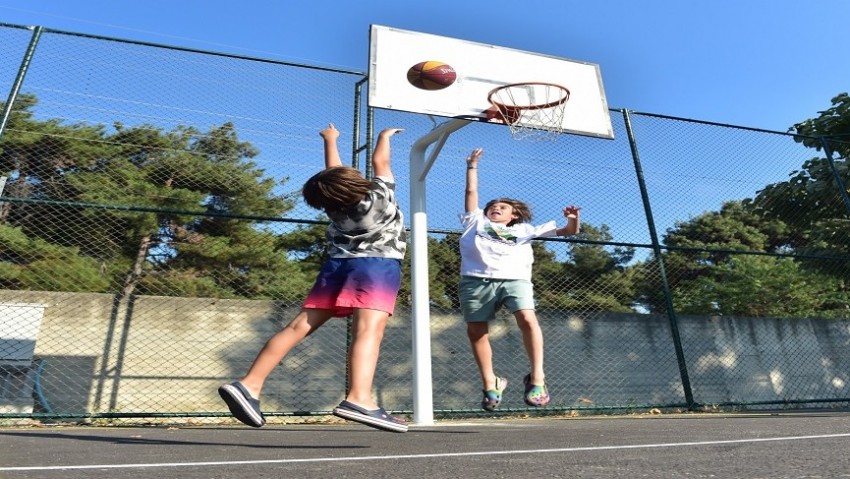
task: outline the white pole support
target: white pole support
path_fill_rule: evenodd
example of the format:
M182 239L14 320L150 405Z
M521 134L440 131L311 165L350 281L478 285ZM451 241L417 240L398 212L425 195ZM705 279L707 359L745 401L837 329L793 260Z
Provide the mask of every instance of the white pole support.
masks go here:
M426 209L426 177L446 140L450 134L468 124L470 120L453 119L436 127L430 132L416 141L412 147L410 155L411 266L413 381L413 423L419 425L429 425L434 423L432 374L431 365L430 306L429 288L427 216ZM428 147L437 141L438 144L426 162L425 155Z

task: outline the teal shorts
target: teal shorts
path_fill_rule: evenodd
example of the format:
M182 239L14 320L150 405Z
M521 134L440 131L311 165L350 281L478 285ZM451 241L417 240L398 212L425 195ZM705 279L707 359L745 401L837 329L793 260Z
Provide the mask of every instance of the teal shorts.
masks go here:
M530 281L513 279L509 280L462 276L459 285L459 296L463 317L466 322L480 322L491 321L495 319L495 314L501 306L505 306L512 313L521 310L535 310L534 303L533 286Z

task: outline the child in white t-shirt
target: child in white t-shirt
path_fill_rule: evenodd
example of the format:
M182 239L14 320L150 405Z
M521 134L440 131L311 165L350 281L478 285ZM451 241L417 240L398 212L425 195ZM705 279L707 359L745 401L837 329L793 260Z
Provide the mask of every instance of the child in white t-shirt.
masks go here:
M549 401L543 366L543 336L535 312L531 275L533 259L531 239L558 235L563 236L578 234L580 226L580 208L571 205L562 210L568 222L563 228L558 228L553 220L537 227L528 223L532 217L529 207L524 202L508 198L500 198L489 201L483 210L479 207L477 165L483 149L477 147L467 158L465 213L459 216L464 229L460 241L461 265L461 279L459 289L460 302L473 354L480 372L483 385L482 409L494 411L501 402L502 393L508 383L507 379L497 376L493 371L491 346L489 339L489 321L495 320L495 312L504 304L515 316L531 366L531 372L524 377L526 405L545 406Z

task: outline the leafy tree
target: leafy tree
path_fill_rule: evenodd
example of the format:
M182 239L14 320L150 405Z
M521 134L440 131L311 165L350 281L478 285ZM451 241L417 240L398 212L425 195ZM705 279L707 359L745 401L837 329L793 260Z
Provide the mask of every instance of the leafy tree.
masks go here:
M559 247L562 243L554 243L536 241L531 244L534 257L534 262L532 270L532 280L534 284L535 298L540 308L578 309L578 302L569 288L569 278L564 273L564 263L557 261L557 256L553 249Z
M113 205L128 205L149 208L149 212L129 214L96 213L113 219L103 224L118 226L104 235L123 238L124 254L132 259L131 271L122 279L122 293L132 293L148 269L159 272L157 280L144 282L143 292L150 294L185 294L187 281L193 277L204 278L203 283L214 283L217 288L201 287L206 295L225 296L257 293L252 277L264 276L271 263L263 254L275 254L267 247L257 247L259 243L274 244L273 234L255 231L258 222L239 219L240 215L277 217L291 207L290 202L271 193L275 181L262 178L262 172L249 159L259 153L250 144L239 142L232 124L227 123L204 134L193 128L181 127L166 133L147 125L128 129L116 124L117 131L109 140L114 146L111 156L69 176L69 181L79 192L78 197L83 202ZM161 291L147 290L154 284L169 284L176 287L176 282L162 283L165 270L178 269L182 287ZM202 212L211 216L180 213L181 211Z
M819 117L795 124L790 130L800 135L794 137L795 141L821 152L824 145L821 139L826 139L830 147L842 161L835 161L831 166L827 158L815 157L805 162L800 170L792 172L788 181L769 185L759 192L753 202L754 209L764 215L779 218L798 230L809 231L816 245L806 244L817 250L847 255L850 231L850 208L844 200L850 191L841 192L838 188L840 182L845 189L850 189L850 163L847 159L850 152L850 95L842 93L832 99L832 107L820 113Z
M801 169L791 172L789 180L768 185L757 193L755 198L724 204L720 212L707 213L687 222L677 223L664 238L665 246L673 247L662 256L676 309L693 314L785 315L823 317L846 317L850 303L850 286L847 272L850 265L850 215L835 177L835 170L845 186L850 180L847 158L850 135L850 95L843 93L832 99L832 107L820 113L819 117L795 124L790 130L795 133L794 140L819 151L823 150L825 137L831 150L844 160L830 164L827 158L816 157L804 162ZM641 282L638 299L652 311L663 311L664 305L657 258L639 265ZM794 254L793 259L734 254L735 251Z
M702 293L689 291L698 286L705 287L702 282L716 280L716 268L725 266L732 258L742 257L734 252L776 253L784 249L792 240L789 236L789 228L781 221L767 219L748 210L742 202L726 202L719 212L706 212L686 222L678 222L666 232L662 240L663 244L670 248L662 254L668 285L674 294L684 297ZM653 258L638 267L641 287L638 292L638 301L652 312L663 312L665 308L660 270L657 259ZM703 313L713 311L707 308Z
M312 272L317 273L323 263L327 246L326 237L328 218L323 216L317 219L318 223L308 224L299 224L291 231L278 237L277 250L287 251L291 259L296 260Z
M789 180L772 184L759 191L748 206L756 213L766 218L777 218L786 223L797 236L793 244L795 254L823 259L819 261L809 260L803 263L807 269L824 274L837 280L837 302L850 295L849 264L846 258L850 258L850 208L847 197L850 192L850 109L850 95L842 93L832 99L832 106L821 112L818 117L795 124L790 130L799 135L794 137L795 141L819 151L823 150L825 139L833 155L833 164L825 157L814 157L804 162L801 169L791 172ZM850 306L845 306L845 311L850 311ZM846 190L840 191L839 184Z
M0 288L9 289L29 289L49 291L96 291L105 289L109 284L109 278L104 276L99 263L92 258L79 256L79 248L58 246L38 238L29 238L21 229L0 224Z
M447 234L441 239L429 237L428 244L429 278L429 294L431 303L437 308L459 308L458 288L460 277L460 271L459 234ZM409 297L409 274L405 274L404 284L402 290L404 294L403 298ZM408 253L405 260L405 270L409 272L410 256Z
M797 248L812 248L826 252L831 251L840 254L849 252L847 239L850 232L850 224L847 219L850 215L837 188L833 171L826 158L813 158L804 162L801 169L791 173L788 181L771 184L759 191L754 199L746 204L752 211L766 218L776 218L788 225L795 234L789 246ZM835 165L845 182L850 181L850 171L845 163ZM813 239L820 242L819 246L812 244Z
M823 147L822 138L827 140L829 146L845 159L850 155L850 95L844 92L831 99L832 106L821 112L817 118L808 119L792 126L789 131L801 136L795 136L795 141L820 151Z
M109 147L103 140L105 129L101 126L75 125L67 126L56 120L38 121L33 119L32 109L37 105L37 99L31 95L20 95L11 113L4 136L0 140L0 174L9 178L4 191L5 197L62 201L73 200L76 193L67 181L67 173L76 170L80 164L102 155ZM39 236L50 242L66 246L78 246L84 254L88 250L87 246L79 241L83 222L79 220L82 211L77 208L62 208L50 205L2 202L0 206L0 221L20 227L23 233L29 236Z
M571 243L568 258L573 261L564 263L559 274L553 276L557 281L549 281L549 288L558 292L560 306L573 310L631 312L634 295L634 273L628 265L633 259L635 252L634 248L617 246L609 247L602 243L613 241L613 237L607 224L598 227L584 222L580 238L595 243Z
M240 142L232 124L226 123L204 132L186 126L165 132L149 124L128 128L116 123L111 134L103 126L65 125L58 121L35 121L30 110L37 104L33 96L21 96L0 146L0 169L12 179L6 191L8 196L62 202L66 205L3 202L0 220L19 230L27 238L67 248L95 261L101 274L120 286L121 293L265 297L279 297L305 285L304 267L290 261L284 240L262 228L262 217L274 218L291 209L294 199L273 193L278 183L269 177L250 160L259 153L250 143ZM36 257L19 256L20 268L34 268ZM107 284L87 282L89 290L110 291ZM80 204L96 204L104 207L84 207Z
M834 302L833 293L836 289L836 279L808 272L802 269L799 263L789 258L762 256L739 255L721 264L711 267L709 273L694 280L681 283L673 292L673 301L676 311L686 314L715 314L751 317L842 317L839 310L833 310Z

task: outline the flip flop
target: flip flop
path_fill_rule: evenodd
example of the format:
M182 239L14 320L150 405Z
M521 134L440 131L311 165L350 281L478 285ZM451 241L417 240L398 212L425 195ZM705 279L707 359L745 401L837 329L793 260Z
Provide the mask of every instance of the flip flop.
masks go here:
M254 427L260 427L264 425L266 421L260 409L260 401L253 398L245 387L237 381L230 384L221 385L218 390L219 394L227 405L232 415L244 424Z
M378 429L386 431L401 433L407 432L408 428L406 421L402 419L392 416L382 408L370 411L348 401L344 400L333 410L333 415L350 420Z

